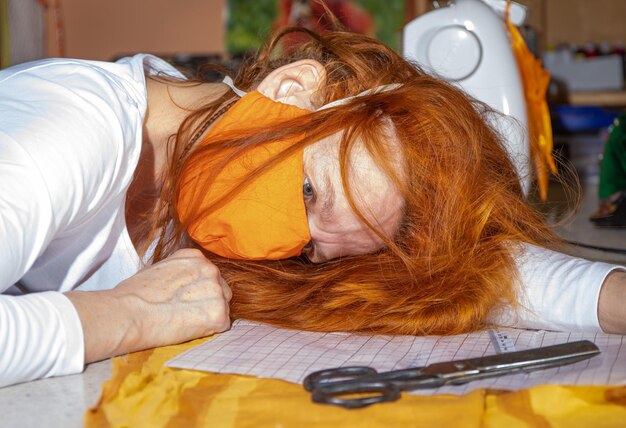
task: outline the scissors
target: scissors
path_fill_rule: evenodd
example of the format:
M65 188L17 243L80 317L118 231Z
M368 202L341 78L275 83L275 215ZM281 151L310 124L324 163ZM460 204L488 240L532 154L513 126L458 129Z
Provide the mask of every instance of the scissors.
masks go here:
M306 376L303 383L304 388L312 393L312 400L318 403L331 404L350 409L359 408L377 403L394 401L400 398L402 391L439 387L447 384L458 385L479 379L550 368L573 363L587 359L600 354L600 350L590 341L585 340L562 344L477 358L459 360L432 364L425 367L413 368L378 373L375 369L365 366L338 367L314 372ZM368 395L355 398L345 398L355 394Z

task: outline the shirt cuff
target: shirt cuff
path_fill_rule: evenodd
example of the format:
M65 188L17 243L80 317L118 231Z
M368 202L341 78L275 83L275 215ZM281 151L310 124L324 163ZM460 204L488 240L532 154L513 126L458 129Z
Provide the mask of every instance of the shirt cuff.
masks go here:
M50 291L36 294L47 300L54 308L61 323L65 338L64 354L60 359L61 364L58 365L55 371L51 376L56 376L74 374L82 372L84 368L84 338L82 324L75 307L67 296L62 293Z
M84 347L82 325L75 308L69 299L60 292L49 291L19 296L10 296L0 295L0 387L41 378L79 373L84 368Z

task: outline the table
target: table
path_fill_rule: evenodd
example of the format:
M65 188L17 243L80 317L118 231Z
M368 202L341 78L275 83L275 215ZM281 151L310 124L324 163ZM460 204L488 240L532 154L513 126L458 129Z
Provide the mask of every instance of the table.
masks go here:
M52 428L57 427L82 427L84 414L87 408L95 404L100 394L102 383L110 378L112 364L110 359L96 363L90 364L82 374L44 379L11 386L0 389L0 427L39 427L44 426Z
M586 427L591 426L622 427L626 416L626 387L562 387L550 385L509 393L474 391L464 396L430 396L406 395L397 403L369 407L358 412L350 412L340 408L313 404L301 386L273 379L184 371L180 372L188 380L194 377L200 380L187 389L173 390L134 404L115 400L107 402L114 418L120 425L135 426L139 421L150 427L156 421L175 426L288 426L363 426L372 427L395 426L447 426L497 428L503 426L528 428L548 423L555 427ZM111 376L112 364L110 360L89 365L83 374L36 381L0 389L0 427L82 427L85 410L95 404L100 394L101 384ZM115 359L117 370L135 367L129 374L139 375L143 380L152 379L144 385L171 378L173 369L161 370L162 364L185 347L194 346L194 342L145 351ZM131 382L134 386L125 385L127 393L143 395L144 389L135 387L144 382ZM172 414L158 414L171 408L172 401L185 404ZM92 412L92 423L102 422L106 424L108 420L97 420Z

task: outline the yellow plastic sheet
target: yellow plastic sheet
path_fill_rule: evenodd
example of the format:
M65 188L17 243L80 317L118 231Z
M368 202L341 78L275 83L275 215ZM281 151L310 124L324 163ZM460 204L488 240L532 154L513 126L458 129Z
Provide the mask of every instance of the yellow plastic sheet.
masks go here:
M301 386L277 380L166 368L164 362L206 339L137 353L114 359L112 379L105 383L98 403L85 414L85 426L90 427L316 427L322 426L335 427L504 427L626 427L626 387L565 387L549 385L516 392L478 390L462 396L443 395L437 396L420 396L404 394L398 402L381 404L358 410L348 410L332 406L314 404Z

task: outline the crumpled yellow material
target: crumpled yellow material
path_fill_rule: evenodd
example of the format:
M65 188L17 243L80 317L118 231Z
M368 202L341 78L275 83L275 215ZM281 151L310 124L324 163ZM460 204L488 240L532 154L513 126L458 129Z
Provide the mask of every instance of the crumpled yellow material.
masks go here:
M550 73L542 67L541 62L529 50L522 36L510 19L509 13L510 1L506 10L506 26L508 30L513 50L523 83L527 110L529 129L530 153L536 176L540 198L543 202L547 200L549 179L550 173L557 175L557 168L552 154L553 146L553 137L549 110L546 100L546 95L550 80Z
M189 343L143 351L114 359L112 378L104 384L100 399L85 415L85 426L90 427L261 427L388 427L392 426L413 427L560 427L622 427L626 425L626 387L568 387L548 385L515 392L477 390L462 396L445 395L424 396L404 394L398 402L379 404L357 410L347 410L333 406L314 404L302 386L278 380L235 375L209 373L166 368L163 364L176 355L207 339L201 339Z

